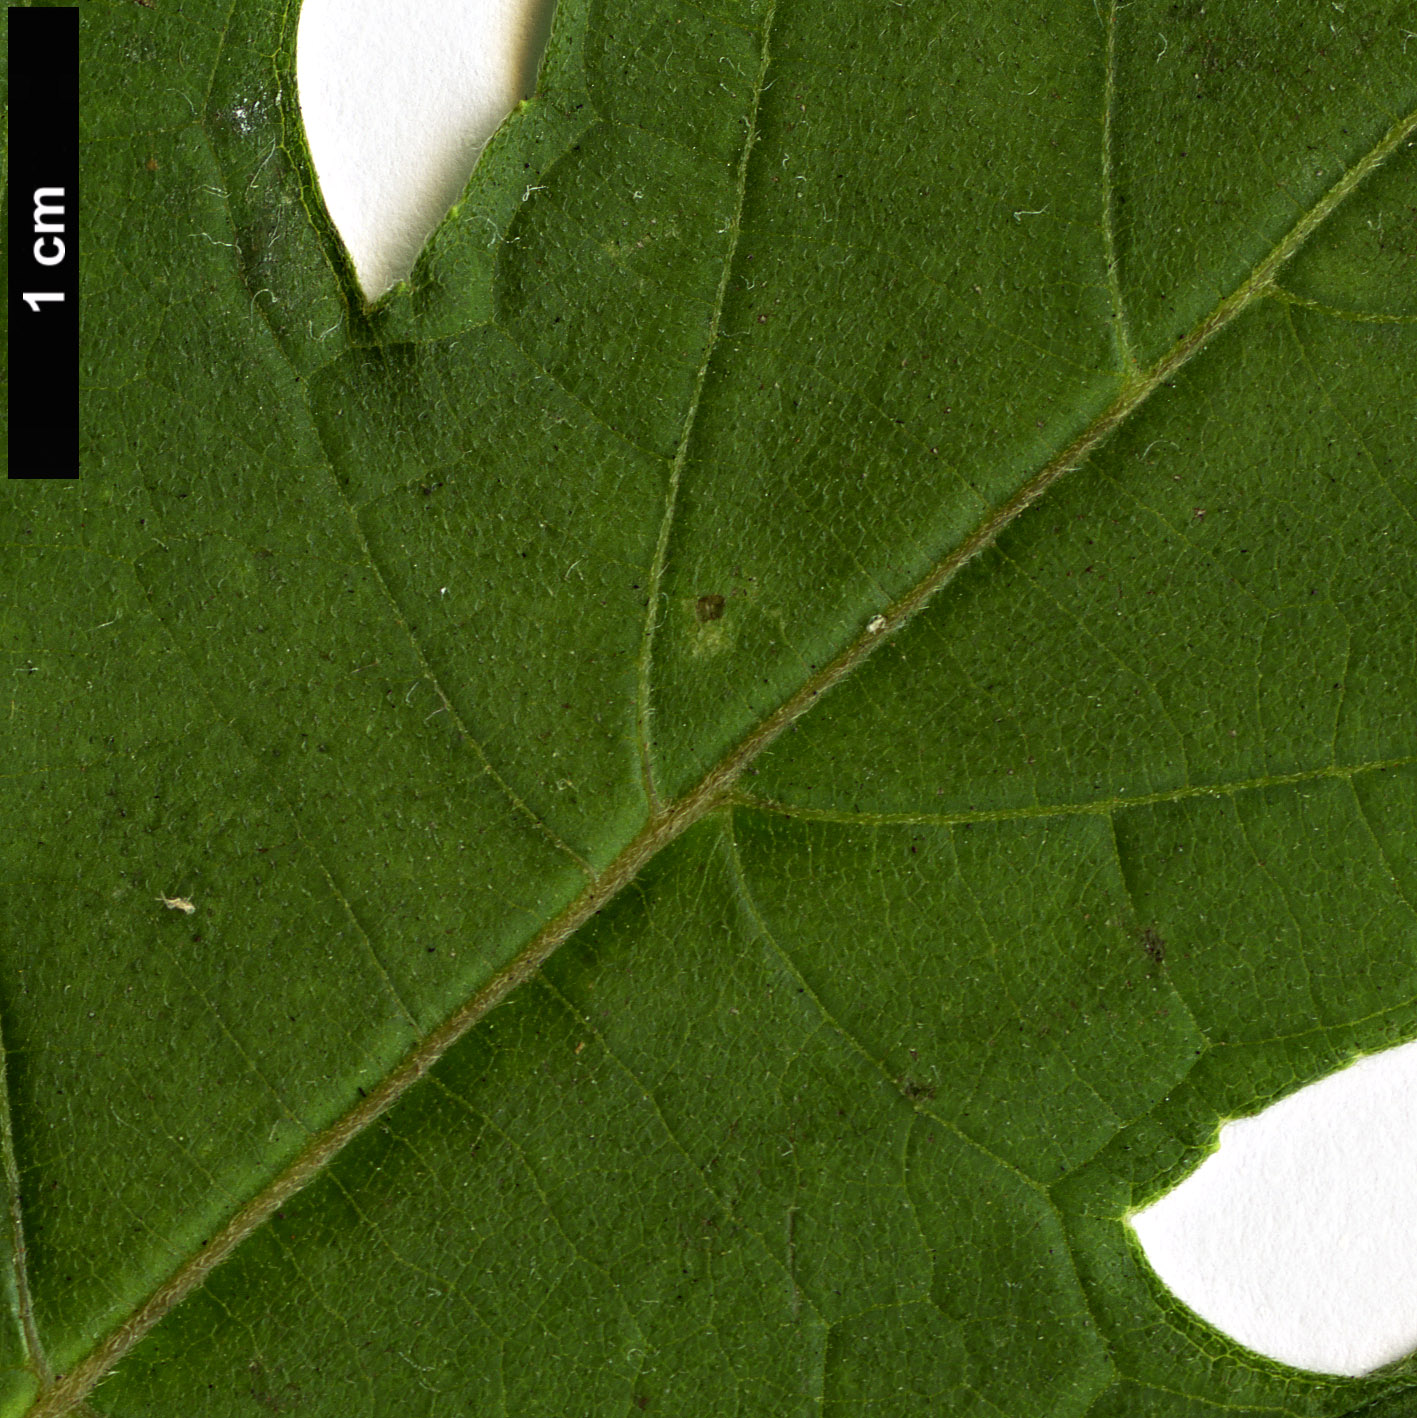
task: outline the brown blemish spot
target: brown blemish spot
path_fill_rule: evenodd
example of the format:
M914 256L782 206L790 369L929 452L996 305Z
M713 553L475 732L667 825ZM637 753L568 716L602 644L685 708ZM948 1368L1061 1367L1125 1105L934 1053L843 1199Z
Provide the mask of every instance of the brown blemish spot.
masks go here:
M720 594L707 594L701 596L697 599L695 611L697 620L701 623L705 623L721 619L724 613L725 603L725 597Z
M1164 962L1165 954L1165 941L1153 927L1149 927L1143 930L1141 937L1143 947L1146 953L1153 962L1159 965Z

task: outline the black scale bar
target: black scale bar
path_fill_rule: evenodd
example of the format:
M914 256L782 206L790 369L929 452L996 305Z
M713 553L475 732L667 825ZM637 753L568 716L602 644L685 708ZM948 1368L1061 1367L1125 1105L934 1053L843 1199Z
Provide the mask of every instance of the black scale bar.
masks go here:
M8 199L8 474L11 479L79 477L78 143L78 8L71 7L8 8L9 150Z

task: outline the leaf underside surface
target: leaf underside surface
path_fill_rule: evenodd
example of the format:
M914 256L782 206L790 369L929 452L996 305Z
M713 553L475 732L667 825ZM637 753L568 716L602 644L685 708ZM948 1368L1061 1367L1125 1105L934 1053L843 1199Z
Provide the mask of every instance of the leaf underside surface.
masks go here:
M1371 0L1339 5L833 0L562 0L536 98L509 118L407 284L369 310L322 208L300 129L293 73L295 0L83 0L83 479L9 484L4 500L5 772L2 1413L145 1418L839 1414L1179 1418L1226 1413L1401 1418L1417 1401L1411 1361L1359 1380L1302 1373L1245 1352L1182 1308L1149 1273L1124 1219L1199 1163L1218 1128L1352 1058L1417 1035L1417 149L1417 7Z

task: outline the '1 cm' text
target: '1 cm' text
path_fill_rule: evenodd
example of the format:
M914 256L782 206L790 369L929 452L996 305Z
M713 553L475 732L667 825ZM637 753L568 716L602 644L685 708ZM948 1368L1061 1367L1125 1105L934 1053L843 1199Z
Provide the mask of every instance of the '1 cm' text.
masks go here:
M34 230L36 237L33 247L34 260L41 266L54 267L62 263L66 256L64 217L66 210L64 203L65 189L61 187L43 187L34 191ZM64 291L52 292L23 292L22 298L36 314L40 311L42 302L62 302L65 298Z

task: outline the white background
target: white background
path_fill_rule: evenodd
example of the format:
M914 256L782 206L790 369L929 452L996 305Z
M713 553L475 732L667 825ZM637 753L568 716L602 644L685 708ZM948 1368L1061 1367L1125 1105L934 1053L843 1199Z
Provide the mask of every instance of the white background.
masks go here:
M1368 1059L1277 1104L1258 1117L1224 1127L1219 1149L1192 1177L1132 1222L1156 1270L1179 1297L1212 1323L1259 1352L1305 1368L1348 1374L1364 1373L1417 1347L1417 1043ZM298 40L298 78L303 117L325 200L371 300L408 273L423 243L459 195L483 145L515 103L531 94L552 8L541 0L304 0Z
M484 144L518 101L531 95L553 5L540 0L304 0L297 38L297 70L302 116L327 207L346 244L367 297L373 299L408 274L425 241L459 195Z
M1254 1118L1232 1122L1221 1129L1219 1150L1178 1187L1131 1221L1155 1271L1190 1307L1250 1348L1300 1367L1356 1376L1395 1360L1417 1347L1417 1042L1367 1057L1278 1102Z

